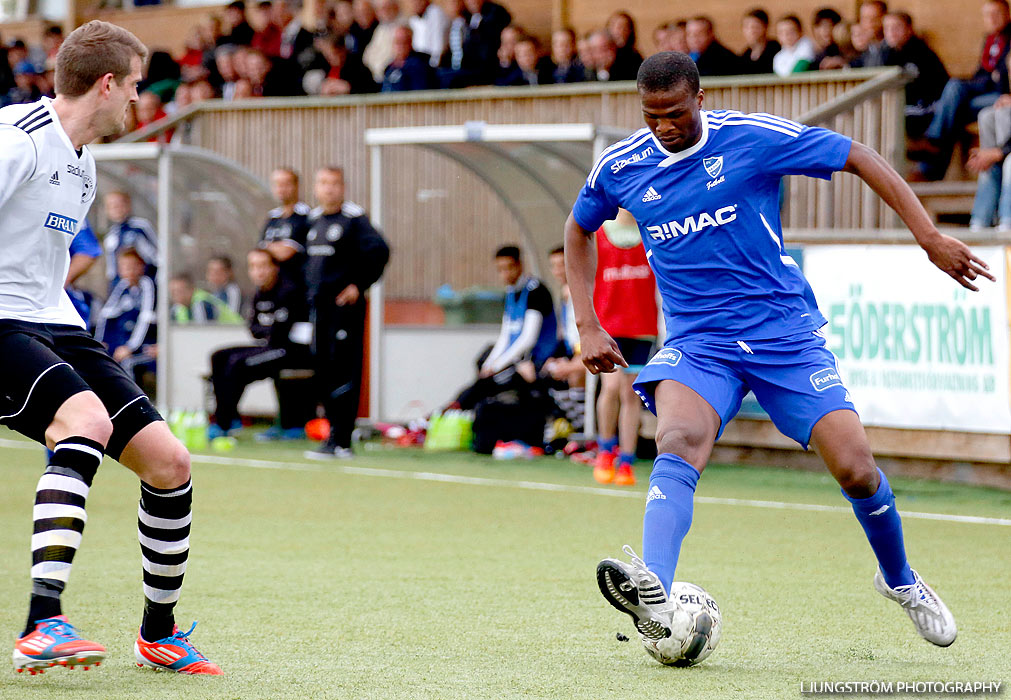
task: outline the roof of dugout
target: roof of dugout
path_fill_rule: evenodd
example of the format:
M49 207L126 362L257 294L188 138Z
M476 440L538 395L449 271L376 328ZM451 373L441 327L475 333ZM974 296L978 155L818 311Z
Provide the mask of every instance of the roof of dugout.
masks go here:
M512 214L528 250L536 254L532 270L543 277L547 269L547 255L560 241L564 222L597 154L607 145L628 135L628 130L583 123L561 124L490 124L483 122L471 122L460 125L423 127L372 128L365 131L365 142L372 150L370 195L373 218L381 223L383 215L382 146L410 145L432 150L460 164L489 186Z
M167 147L154 143L89 145L96 162L98 200L110 191L123 191L131 196L133 214L152 221L158 236L160 264L158 279L157 309L159 332L160 358L166 358L171 349L171 327L168 322L170 305L168 283L170 276L188 272L198 281L202 278L206 261L212 255L242 256L255 245L266 212L274 206L269 190L264 183L241 166L212 152L192 146L174 145ZM157 362L159 409L163 411L183 398L170 396L170 360ZM100 232L107 228L103 206L94 206L89 216ZM233 260L236 276L244 280L247 267L239 260Z

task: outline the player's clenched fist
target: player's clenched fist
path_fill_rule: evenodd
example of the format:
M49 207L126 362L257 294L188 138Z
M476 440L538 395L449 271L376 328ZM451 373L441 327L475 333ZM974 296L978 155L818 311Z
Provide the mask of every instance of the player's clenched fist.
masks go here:
M593 375L602 372L609 373L614 371L616 367L628 367L627 363L623 357L614 339L601 328L597 327L580 332L580 351L584 365Z

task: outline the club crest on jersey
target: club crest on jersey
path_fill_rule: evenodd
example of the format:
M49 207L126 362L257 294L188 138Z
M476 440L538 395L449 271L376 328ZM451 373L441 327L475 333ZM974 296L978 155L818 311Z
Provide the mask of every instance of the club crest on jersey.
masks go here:
M77 233L77 221L70 217L51 212L47 216L44 226L45 228L61 232L73 236Z
M723 156L716 157L708 157L703 159L703 166L710 177L715 178L719 176L722 170L723 164Z
M342 225L338 223L334 223L326 230L326 239L332 242L335 242L341 238L344 230Z

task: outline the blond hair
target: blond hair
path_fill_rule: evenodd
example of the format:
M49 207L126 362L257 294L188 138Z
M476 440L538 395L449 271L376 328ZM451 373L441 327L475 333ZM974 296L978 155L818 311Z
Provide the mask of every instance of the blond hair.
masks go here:
M121 83L130 73L132 60L135 55L143 62L148 56L147 48L137 37L127 30L107 22L95 20L86 23L75 30L66 38L60 48L56 58L55 93L69 97L78 97L87 93L98 80L107 74L111 74L117 83Z

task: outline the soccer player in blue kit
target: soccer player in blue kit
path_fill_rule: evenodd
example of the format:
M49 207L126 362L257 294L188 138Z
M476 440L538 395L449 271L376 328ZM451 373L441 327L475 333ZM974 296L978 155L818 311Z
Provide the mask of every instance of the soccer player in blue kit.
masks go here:
M606 558L596 568L601 594L615 607L631 616L645 641L668 638L673 602L667 600L682 542L691 525L695 487L723 428L736 414L747 391L752 390L779 430L805 447L813 445L841 487L867 537L878 563L873 585L884 596L902 605L920 635L937 646L949 646L957 636L954 618L939 597L907 563L899 514L887 478L875 465L865 432L819 329L826 323L800 270L784 250L779 216L781 179L789 174L828 178L837 170L855 173L898 213L932 263L970 291L977 276L994 280L986 265L958 240L939 233L906 183L877 152L840 134L764 114L702 110L703 96L695 63L685 54L664 51L645 60L636 78L646 127L606 149L595 163L565 225L565 258L584 363L593 374L627 366L612 338L600 327L592 304L594 232L621 207L634 214L661 294L668 331L668 341L639 374L634 389L657 418L657 456L650 480L643 526L643 560L626 547L632 563Z

